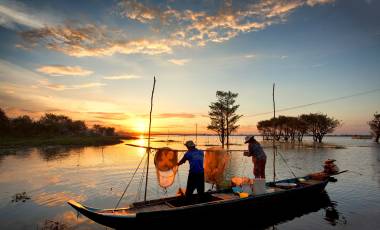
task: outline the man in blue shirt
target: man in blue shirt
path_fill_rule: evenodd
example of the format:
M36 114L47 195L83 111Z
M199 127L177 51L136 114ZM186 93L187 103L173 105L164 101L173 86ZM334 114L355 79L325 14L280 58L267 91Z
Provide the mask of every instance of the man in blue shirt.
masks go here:
M189 140L185 144L188 150L180 161L179 160L178 166L183 164L184 163L188 160L190 165L190 167L187 184L186 193L186 198L189 198L193 193L196 188L199 195L204 195L204 168L203 166L204 154L202 150L198 150L195 145L193 141Z

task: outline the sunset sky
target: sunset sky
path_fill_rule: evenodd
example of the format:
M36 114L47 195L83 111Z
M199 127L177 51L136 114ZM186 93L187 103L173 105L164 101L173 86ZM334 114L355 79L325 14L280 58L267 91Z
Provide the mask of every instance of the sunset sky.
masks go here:
M239 94L237 101L240 105L238 112L243 115L238 133L256 133L256 121L270 118L272 107L272 84L276 82L276 103L278 110L338 98L342 99L283 111L277 114L295 116L302 113L322 112L341 120L344 124L335 133L350 133L367 134L369 130L367 123L376 111L380 111L380 0L318 0L192 1L188 0L136 1L104 1L100 0L74 1L15 1L0 0L0 107L11 117L26 114L36 118L47 112L67 115L75 119L85 120L89 126L95 123L113 126L122 131L145 132L147 128L153 76L157 78L153 112L153 132L170 133L193 133L198 123L198 132L207 132L206 127L209 122L207 115L210 102L214 101L216 90L230 90Z

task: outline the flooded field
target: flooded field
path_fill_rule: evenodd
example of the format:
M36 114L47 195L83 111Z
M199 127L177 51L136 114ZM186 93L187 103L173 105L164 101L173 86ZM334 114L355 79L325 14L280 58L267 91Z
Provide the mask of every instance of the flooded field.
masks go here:
M142 139L130 140L118 145L99 147L54 147L0 150L0 222L3 229L47 229L57 226L62 229L105 229L106 227L99 225L76 213L66 202L71 198L91 206L102 208L111 208L115 206L130 178L146 150L125 145L125 143L146 145L146 139ZM274 226L279 229L380 229L380 221L380 145L375 144L370 140L353 139L345 137L327 137L325 141L327 145L322 148L312 148L310 139L305 141L306 145L302 146L288 144L279 146L279 150L296 176L302 176L311 172L320 171L324 160L330 158L336 159L340 169L350 171L336 177L339 182L327 184L327 203L314 209L288 216L273 222L269 219L265 226ZM246 147L243 143L243 137L233 137L231 142L236 144L230 148L238 151L233 151L231 161L227 172L229 176L252 176L252 159L244 157L242 152ZM165 191L158 187L153 162L151 162L149 176L148 199L174 195L179 186L186 187L188 164L180 168L179 177L171 188ZM144 184L143 171L139 170L120 206L143 199ZM167 146L178 149L184 149L183 141L195 137L171 136L156 136L152 143L154 147ZM284 161L277 156L276 167L277 179L289 178L293 176ZM203 136L196 139L201 150L218 143L215 136ZM266 170L267 180L273 180L273 159L272 150L269 146L265 148L268 157Z

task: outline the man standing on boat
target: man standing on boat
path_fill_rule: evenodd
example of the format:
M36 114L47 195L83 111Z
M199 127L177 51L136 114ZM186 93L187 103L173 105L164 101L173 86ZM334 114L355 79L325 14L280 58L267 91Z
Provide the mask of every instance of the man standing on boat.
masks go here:
M198 150L196 147L195 143L190 140L185 143L185 145L188 150L183 157L178 163L178 166L183 164L184 163L188 160L190 165L190 168L187 183L186 194L186 198L189 198L193 193L196 188L199 195L204 195L204 166L203 168L204 153L202 150Z
M253 135L251 136L246 136L245 139L245 143L248 143L248 155L252 157L252 161L254 165L254 168L253 173L256 179L257 178L265 178L266 155L261 146L259 142L255 139Z

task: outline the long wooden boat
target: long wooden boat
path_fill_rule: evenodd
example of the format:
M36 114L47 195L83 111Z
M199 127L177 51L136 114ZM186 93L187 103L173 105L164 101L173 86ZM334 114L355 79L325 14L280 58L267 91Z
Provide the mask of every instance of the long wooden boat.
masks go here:
M194 195L190 201L182 197L178 196L161 199L152 200L145 202L136 202L125 208L111 209L98 209L85 206L71 199L68 203L70 205L80 213L92 220L103 225L114 228L124 228L143 225L164 226L174 223L185 223L186 227L193 224L208 223L213 226L229 221L239 221L244 220L252 223L252 227L263 218L267 218L271 216L274 218L279 215L273 215L276 211L285 212L285 213L298 208L296 207L312 206L313 203L319 205L322 203L317 200L323 193L329 179L319 180L315 180L308 176L304 177L288 179L279 181L266 183L266 192L262 194L250 196L243 198L229 190L206 192L203 197ZM294 187L279 187L278 185L286 183L293 184Z

